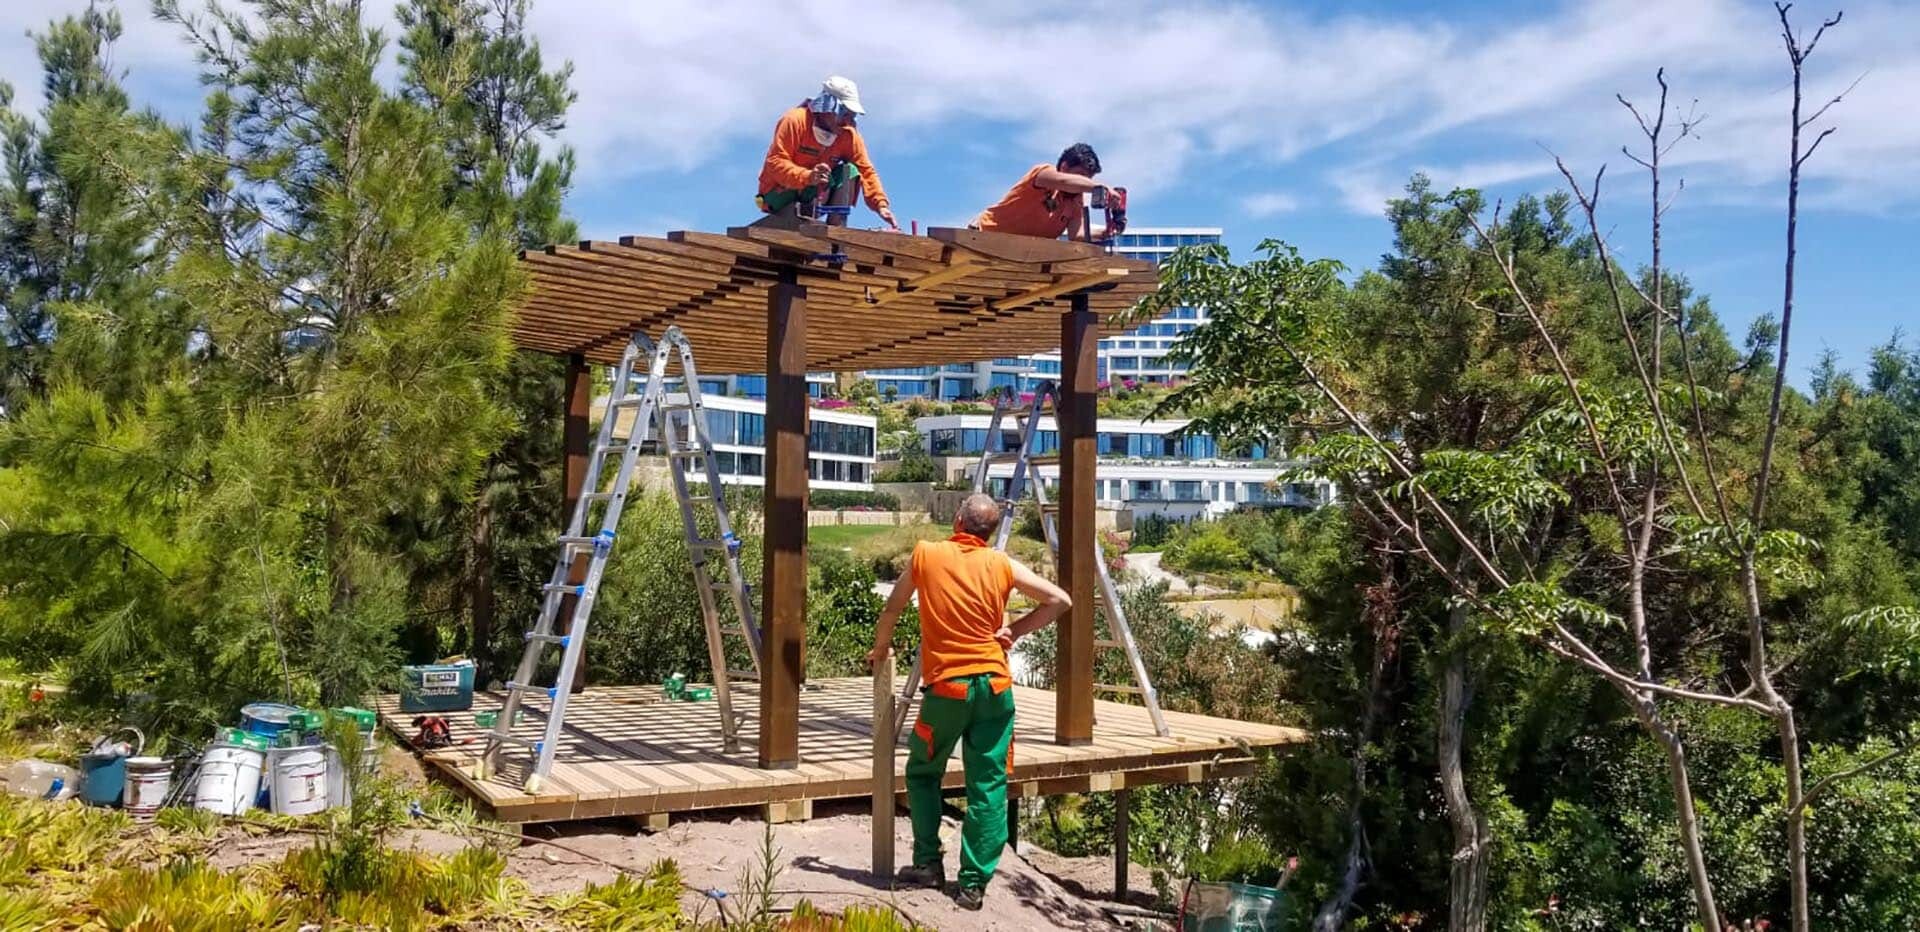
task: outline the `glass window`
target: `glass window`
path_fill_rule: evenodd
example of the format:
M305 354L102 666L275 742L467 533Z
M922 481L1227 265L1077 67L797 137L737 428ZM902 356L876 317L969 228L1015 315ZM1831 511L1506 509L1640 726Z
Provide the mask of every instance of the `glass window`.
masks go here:
M736 416L734 412L709 408L706 409L707 431L711 442L717 444L734 444Z
M716 451L714 455L717 469L724 474L735 474L737 469L737 459L734 453L726 451Z
M735 386L736 392L749 398L764 399L766 391L766 379L764 375L743 375L735 377Z
M1153 501L1161 499L1157 480L1132 480L1130 499L1140 501Z
M765 447L765 415L747 413L743 413L738 416L738 445Z
M738 475L747 476L761 476L764 472L764 457L760 454L751 454L743 453L738 456L739 464Z
M1173 499L1177 501L1201 501L1201 490L1199 481L1187 480L1178 480L1173 482Z
M962 452L960 430L956 428L933 429L929 434L930 451L933 456L948 456L957 455Z
M727 395L727 384L725 379L713 379L703 378L698 381L701 392L706 394Z

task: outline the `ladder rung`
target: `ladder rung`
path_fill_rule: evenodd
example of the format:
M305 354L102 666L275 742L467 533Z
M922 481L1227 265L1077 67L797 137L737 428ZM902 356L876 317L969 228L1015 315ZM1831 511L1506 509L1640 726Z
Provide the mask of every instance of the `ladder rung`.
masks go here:
M1042 454L1038 454L1028 457L1028 463L1032 466L1047 466L1058 465L1060 461L1060 455L1057 453L1046 453Z
M660 408L666 411L688 411L697 409L700 405L693 403L663 403Z
M544 694L547 698L552 699L557 697L558 688L553 686L541 686L517 683L509 680L503 685L506 690L535 694Z
M618 408L633 407L637 407L643 404L645 399L644 393L639 395L629 395L620 399L613 401L612 406Z
M564 647L570 643L570 635L543 634L530 631L525 634L525 639L530 642L558 644Z
M673 450L668 453L669 457L677 459L687 459L705 456L707 452L697 449L688 449L686 450Z
M1096 640L1093 646L1097 649L1111 649L1120 648L1124 646L1121 642L1113 640Z
M696 538L689 541L689 546L710 550L721 551L729 549L729 544L726 540Z
M1140 695L1144 694L1144 690L1137 686L1121 685L1108 685L1096 684L1093 688L1097 691L1132 694Z
M554 584L550 583L542 585L542 591L548 593L556 593L571 594L577 596L584 595L586 588L585 584Z

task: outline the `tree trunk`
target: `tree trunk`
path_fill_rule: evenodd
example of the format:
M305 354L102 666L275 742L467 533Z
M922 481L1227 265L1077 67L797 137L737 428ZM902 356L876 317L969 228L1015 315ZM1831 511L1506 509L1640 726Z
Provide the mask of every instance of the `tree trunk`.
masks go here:
M483 688L491 680L491 643L494 614L492 528L493 508L483 493L476 502L474 521L470 543L470 564L467 584L470 610L470 642L468 653L476 665L475 683Z
M1696 808L1691 791L1689 771L1683 743L1660 718L1650 697L1642 696L1635 700L1638 713L1649 734L1662 744L1667 756L1670 786L1674 797L1681 840L1696 901L1696 907L1700 924L1705 930L1723 929L1704 857L1704 847L1699 828Z
M1453 835L1454 847L1449 870L1449 929L1453 932L1482 932L1486 927L1488 879L1491 852L1489 830L1484 817L1474 808L1466 786L1463 759L1466 715L1473 695L1466 649L1458 643L1468 620L1468 607L1462 603L1450 610L1448 624L1449 647L1442 676L1437 727L1437 751L1440 782Z
M1398 629L1392 578L1388 572L1382 582L1369 591L1365 619L1373 629L1374 639L1364 710L1351 757L1352 793L1348 814L1350 837L1340 885L1321 907L1313 922L1313 932L1337 932L1344 924L1364 876L1367 859L1363 809L1367 791L1368 753L1384 704L1387 671L1396 648Z

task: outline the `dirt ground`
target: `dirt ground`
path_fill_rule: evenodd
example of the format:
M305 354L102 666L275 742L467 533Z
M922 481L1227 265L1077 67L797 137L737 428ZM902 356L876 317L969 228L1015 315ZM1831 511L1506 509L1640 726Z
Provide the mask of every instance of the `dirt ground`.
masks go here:
M1124 929L1088 899L1111 895L1112 862L1099 858L1070 859L1024 845L1021 856L1010 852L1003 856L981 912L960 910L947 893L928 890L892 891L869 874L870 820L861 814L817 810L815 819L773 826L776 904L789 907L803 898L829 912L853 905L887 905L923 927L964 932L1042 929L1105 930ZM759 868L765 823L756 818L731 814L697 814L651 835L620 821L529 826L527 840L509 852L508 872L539 895L554 895L613 880L618 872L605 861L637 872L663 859L673 859L691 890L681 897L686 914L705 919L717 917L716 900L733 917L742 911L743 875ZM223 871L277 860L315 839L299 834L256 836L237 830L213 846L209 861ZM446 857L480 840L424 826L399 832L392 844ZM895 864L910 861L911 834L905 817L896 820ZM949 880L957 874L958 824L950 819L944 828ZM1149 875L1136 865L1130 904L1151 904ZM1059 883L1032 863L1042 863L1065 880ZM549 839L571 851L530 839ZM717 899L696 891L721 891Z
M773 826L773 842L780 871L774 885L783 906L804 898L829 911L856 904L887 904L920 925L942 930L1022 930L1035 929L1106 930L1121 928L1096 907L1065 889L1022 857L1010 853L1002 858L981 912L960 910L946 893L927 890L892 891L869 875L870 820L851 813L827 814L817 810L814 820ZM602 825L578 827L555 837L561 844L636 869L666 857L674 860L691 887L726 891L729 913L736 911L743 872L757 867L765 824L754 818L691 818L656 834L613 831ZM551 893L612 879L612 869L546 846L531 843L517 851L510 870L538 892ZM896 820L895 863L909 863L911 836L905 818ZM945 826L948 878L957 874L958 824ZM690 892L682 899L689 914L713 915L713 906L706 896ZM528 833L537 836L552 834L534 826Z

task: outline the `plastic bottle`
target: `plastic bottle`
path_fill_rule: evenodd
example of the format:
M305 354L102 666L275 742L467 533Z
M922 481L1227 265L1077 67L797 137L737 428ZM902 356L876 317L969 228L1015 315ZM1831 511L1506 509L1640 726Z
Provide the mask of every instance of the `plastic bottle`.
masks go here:
M81 774L72 767L38 760L20 760L11 765L0 777L8 792L17 795L63 801L74 796L80 788Z

